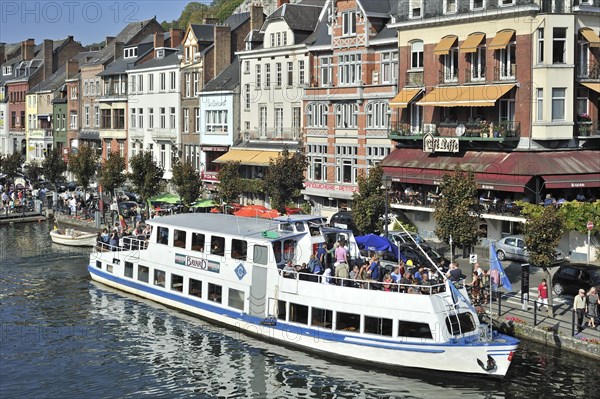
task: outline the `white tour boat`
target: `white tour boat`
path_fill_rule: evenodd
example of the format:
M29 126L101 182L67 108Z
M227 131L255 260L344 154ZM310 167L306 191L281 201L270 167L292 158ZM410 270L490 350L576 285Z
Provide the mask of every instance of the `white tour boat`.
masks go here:
M96 233L83 232L75 229L55 229L50 232L51 239L54 243L58 244L70 246L92 246L96 245L97 237Z
M338 281L339 285L321 283L321 276L282 272L287 259L296 264L307 262L312 250L306 239L309 233L280 229L280 222L216 214L180 214L148 220L153 229L149 240L124 239L124 247L117 251L93 250L88 267L92 279L110 286L163 304L266 340L361 364L377 364L387 367L409 367L503 377L506 373L519 343L517 339L490 331L487 325L480 325L477 315L468 300L464 287L455 288L448 282L435 286L420 287L391 284L390 291L376 290L382 283L372 282ZM424 294L407 293L421 288Z

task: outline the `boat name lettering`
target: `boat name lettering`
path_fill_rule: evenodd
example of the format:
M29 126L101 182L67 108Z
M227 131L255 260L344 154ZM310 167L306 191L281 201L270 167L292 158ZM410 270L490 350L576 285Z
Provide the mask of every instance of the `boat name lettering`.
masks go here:
M220 271L220 263L191 256L175 253L175 263L177 264L195 268L212 272L219 273Z

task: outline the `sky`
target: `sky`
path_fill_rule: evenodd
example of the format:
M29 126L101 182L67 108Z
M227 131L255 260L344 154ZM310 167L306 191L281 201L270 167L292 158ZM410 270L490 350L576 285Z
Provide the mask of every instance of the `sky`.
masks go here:
M36 44L41 42L45 39L59 40L71 35L84 45L103 41L106 36L116 36L128 23L150 19L156 16L159 23L165 20L170 21L178 18L186 5L190 1L170 0L146 0L142 1L110 0L83 1L69 0L54 1L50 0L37 1L27 0L16 1L6 0L0 0L0 42L11 43L20 42L29 38L35 39ZM210 3L210 0L196 0L199 2Z

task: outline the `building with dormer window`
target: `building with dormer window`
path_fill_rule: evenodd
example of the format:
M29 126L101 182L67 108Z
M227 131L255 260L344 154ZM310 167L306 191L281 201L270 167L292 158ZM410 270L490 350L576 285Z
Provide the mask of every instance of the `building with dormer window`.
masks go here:
M366 0L328 1L323 10L320 21L316 28L313 41L308 48L311 56L310 68L311 84L306 89L303 97L304 133L304 149L309 162L304 193L323 216L327 216L343 208L351 208L352 194L358 190L357 181L359 175L368 173L368 169L380 162L394 149L388 136L392 115L388 102L396 95L398 75L397 31L384 27L398 7L398 1L371 2Z

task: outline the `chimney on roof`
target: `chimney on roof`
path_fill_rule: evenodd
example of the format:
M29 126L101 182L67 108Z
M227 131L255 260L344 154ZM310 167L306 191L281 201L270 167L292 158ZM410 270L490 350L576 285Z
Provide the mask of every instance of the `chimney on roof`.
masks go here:
M154 49L165 47L164 33L162 32L155 32L154 35Z
M28 61L32 60L34 56L34 52L35 44L34 39L26 39L28 40L22 42L21 45L21 50L22 60L24 61Z
M54 70L53 65L53 40L49 39L44 39L42 46L43 68L43 80L48 79L52 74Z
M219 23L219 22L218 18L210 17L205 17L203 21L203 24L211 25L215 25Z
M114 41L113 44L113 59L116 60L122 58L124 54L123 55L124 49L124 43L119 41Z
M250 8L250 31L260 30L264 22L264 18L263 9L262 5L258 4L252 4Z
M115 37L110 36L106 36L105 41L105 47L112 42L115 38Z
M183 38L183 34L184 34L183 30L179 29L170 28L169 30L170 36L170 47L173 48L177 48L181 43Z
M227 25L215 25L214 28L214 69L214 76L216 76L231 64L231 28Z
M277 8L281 7L284 4L288 4L289 2L289 0L278 0L277 4Z
M73 60L68 60L66 64L66 80L71 79L77 75L79 71L79 62L75 59L71 59Z
M6 60L6 43L2 42L1 44L0 42L0 64L3 64Z

